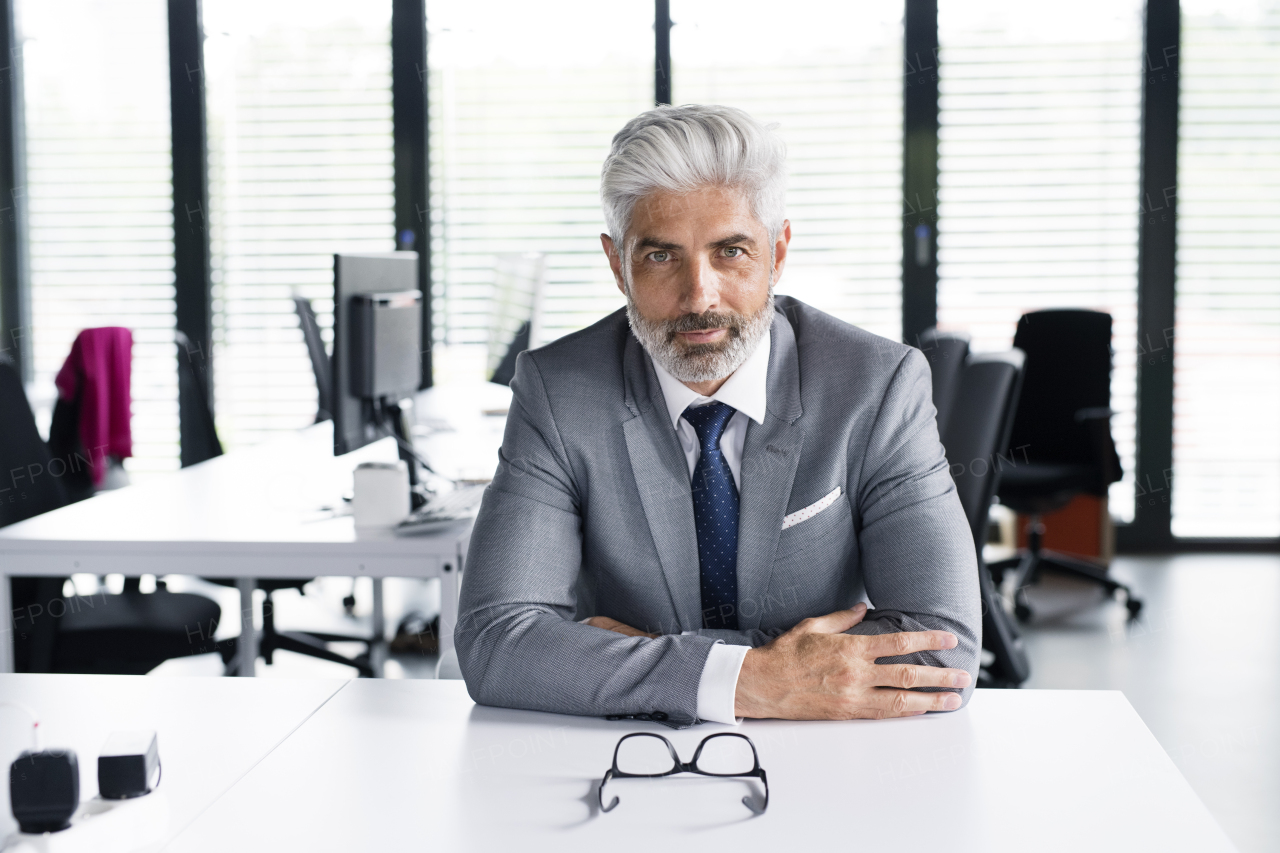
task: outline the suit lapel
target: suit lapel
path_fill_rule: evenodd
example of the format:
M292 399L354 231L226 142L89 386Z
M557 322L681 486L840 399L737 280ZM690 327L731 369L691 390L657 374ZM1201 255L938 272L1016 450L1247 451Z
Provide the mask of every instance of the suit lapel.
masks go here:
M624 369L627 403L634 416L622 425L640 501L661 565L674 611L681 624L677 626L658 626L665 630L693 630L701 627L701 599L696 531L693 518L691 488L687 462L668 417L656 375L638 342L629 334L624 355Z
M793 329L780 313L773 321L767 385L767 413L763 424L750 423L746 435L742 462L739 515L738 574L739 627L744 630L759 628L769 586L777 543L790 497L805 434L797 422L801 414L798 352ZM700 596L695 577L694 594ZM698 562L695 548L694 565Z

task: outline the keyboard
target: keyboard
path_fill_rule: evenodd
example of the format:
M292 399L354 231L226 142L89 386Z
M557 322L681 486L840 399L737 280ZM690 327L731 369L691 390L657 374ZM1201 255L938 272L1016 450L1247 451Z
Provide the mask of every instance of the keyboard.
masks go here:
M486 487L482 484L457 487L451 491L434 496L429 501L398 524L395 529L396 534L405 536L430 534L459 523L474 518L477 513Z

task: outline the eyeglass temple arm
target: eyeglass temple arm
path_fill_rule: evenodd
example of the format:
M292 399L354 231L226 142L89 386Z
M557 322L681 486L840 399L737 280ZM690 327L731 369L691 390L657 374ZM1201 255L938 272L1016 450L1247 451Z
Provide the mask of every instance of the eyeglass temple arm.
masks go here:
M604 803L603 796L604 787L613 777L613 771L611 768L601 780L598 790L598 800L600 808L603 813L607 813L613 810L619 803L619 798L615 795L607 807Z
M758 806L752 802L751 797L745 795L742 799L743 804L756 815L762 815L767 809L769 802L769 789L766 772L761 767L758 777L763 783L765 792L763 804Z

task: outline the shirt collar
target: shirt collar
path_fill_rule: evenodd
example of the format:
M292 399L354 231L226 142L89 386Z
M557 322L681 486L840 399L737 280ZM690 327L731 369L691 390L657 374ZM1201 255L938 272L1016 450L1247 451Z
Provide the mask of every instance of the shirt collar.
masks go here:
M673 427L677 428L680 417L690 405L700 405L714 400L724 403L745 414L752 420L763 425L767 401L766 397L769 359L771 344L771 332L767 330L753 352L709 399L698 394L673 376L656 361L651 358L664 398Z

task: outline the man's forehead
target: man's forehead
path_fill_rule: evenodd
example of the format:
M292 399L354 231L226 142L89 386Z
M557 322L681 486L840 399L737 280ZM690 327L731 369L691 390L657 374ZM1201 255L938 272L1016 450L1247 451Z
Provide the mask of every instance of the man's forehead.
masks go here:
M744 193L733 188L710 187L687 193L677 193L659 190L642 197L634 208L630 229L632 240L644 240L649 243L667 243L696 237L698 242L714 242L730 238L734 235L750 235L765 228L756 220Z

